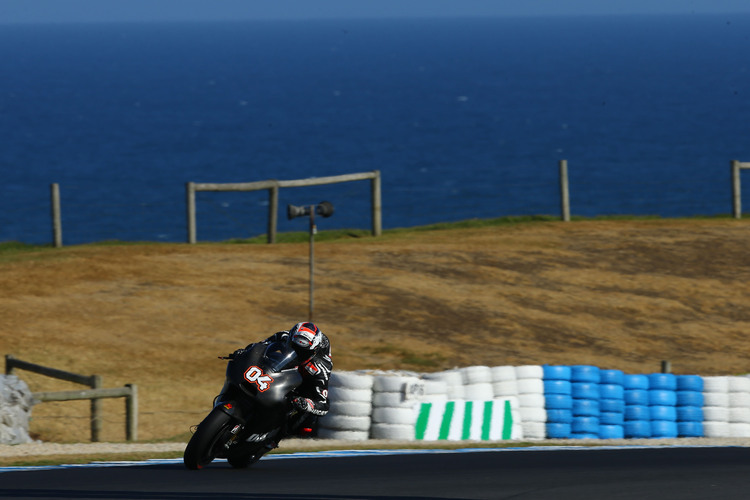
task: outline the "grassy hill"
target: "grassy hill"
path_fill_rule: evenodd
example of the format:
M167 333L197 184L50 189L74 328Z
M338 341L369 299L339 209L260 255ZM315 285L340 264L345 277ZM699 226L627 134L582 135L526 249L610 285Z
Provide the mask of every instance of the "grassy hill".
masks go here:
M409 230L389 231L377 239L360 232L321 233L315 243L315 320L333 341L334 369L401 369L425 372L470 365L589 364L636 373L659 372L661 360L670 360L675 373L734 374L750 372L750 222L727 219L656 219L552 221L487 221ZM141 440L185 439L189 428L205 415L222 383L225 365L217 357L308 318L308 244L304 233L293 242L274 244L119 244L74 246L58 249L0 244L0 353L76 373L102 375L105 387L139 385ZM66 442L88 440L89 402L42 403L34 408L31 430L40 439ZM124 401L105 400L104 440L124 440ZM20 372L34 391L77 388L71 384Z

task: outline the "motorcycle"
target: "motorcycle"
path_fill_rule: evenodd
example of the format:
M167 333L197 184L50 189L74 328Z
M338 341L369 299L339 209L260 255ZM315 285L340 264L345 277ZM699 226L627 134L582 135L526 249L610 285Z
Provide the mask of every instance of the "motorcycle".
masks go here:
M191 470L201 469L217 458L225 458L233 468L244 468L253 465L266 453L275 447L280 439L285 435L299 413L290 402L295 390L302 382L302 377L296 368L299 362L297 354L287 343L274 342L256 344L243 351L219 359L228 359L225 384L220 394L214 399L214 407L198 426L188 443L184 453L184 465Z

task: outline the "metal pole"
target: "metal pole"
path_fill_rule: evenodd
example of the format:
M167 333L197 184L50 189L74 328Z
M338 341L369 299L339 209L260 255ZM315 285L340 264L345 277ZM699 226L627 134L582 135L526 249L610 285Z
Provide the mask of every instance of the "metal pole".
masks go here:
M314 220L315 206L310 206L310 241L309 248L310 252L309 259L309 321L313 322L314 300L314 236L316 232L316 228Z

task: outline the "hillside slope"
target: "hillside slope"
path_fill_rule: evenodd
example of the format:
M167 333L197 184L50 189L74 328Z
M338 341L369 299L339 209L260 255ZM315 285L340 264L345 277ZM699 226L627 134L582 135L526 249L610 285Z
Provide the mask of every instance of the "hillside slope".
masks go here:
M423 372L470 365L589 364L636 373L658 372L661 360L670 360L676 373L733 374L749 372L750 327L750 227L744 220L670 220L545 222L483 228L417 232L315 243L315 320L332 339L335 369L405 369ZM84 246L6 255L0 262L0 353L82 374L101 374L106 387L137 383L140 394L140 439L164 439L180 435L204 416L221 384L225 364L215 358L308 318L308 244L265 245L185 244ZM88 438L88 402L45 403L34 408L32 431L45 440L74 441ZM122 400L106 401L105 439L124 439ZM33 390L72 389L72 385L21 372Z

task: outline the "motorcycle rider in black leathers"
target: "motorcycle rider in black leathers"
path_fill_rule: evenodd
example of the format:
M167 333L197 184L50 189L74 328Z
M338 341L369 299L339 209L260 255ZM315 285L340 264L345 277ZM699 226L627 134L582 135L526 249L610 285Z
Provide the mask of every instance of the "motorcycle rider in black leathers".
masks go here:
M279 438L295 434L304 426L311 427L318 416L323 416L328 412L330 404L328 398L328 384L333 365L331 357L330 341L326 335L314 324L310 322L300 322L289 330L277 332L262 343L281 342L290 343L299 357L299 363L298 370L304 382L295 390L296 395L291 401L292 405L299 411L299 415L292 418L287 424L282 436L275 440L271 447L276 447ZM240 348L234 355L245 350ZM246 349L250 348L253 344L249 344Z

